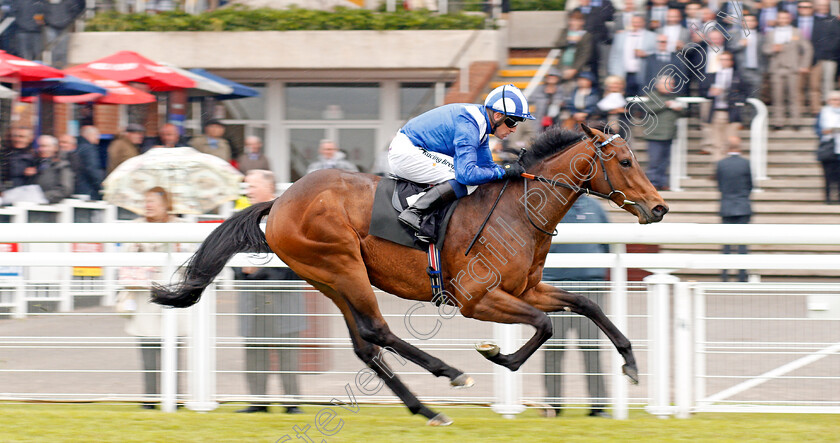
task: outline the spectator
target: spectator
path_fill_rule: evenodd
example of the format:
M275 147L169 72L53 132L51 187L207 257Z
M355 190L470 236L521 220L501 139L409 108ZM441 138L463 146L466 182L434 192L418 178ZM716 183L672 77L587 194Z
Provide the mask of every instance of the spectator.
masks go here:
M647 16L648 27L652 31L660 32L662 27L665 26L669 9L668 6L668 0L651 0L651 4Z
M144 152L151 148L174 147L179 147L188 146L188 143L180 135L178 127L170 122L162 126L159 130L158 137L153 138L144 143L144 147L143 152Z
M748 92L748 97L758 97L757 90L761 88L763 81L763 68L766 64L765 55L762 50L764 41L764 36L757 30L758 22L756 16L751 14L747 14L743 17L750 34L745 36L743 31L733 35L735 39L731 47L731 51L735 58L735 66L736 72L742 79Z
M115 169L123 162L133 157L140 155L140 149L143 142L145 130L140 124L128 124L124 132L115 140L108 145L108 163L106 175L111 173Z
M72 195L73 191L74 176L70 163L62 159L59 153L58 141L55 137L48 135L40 135L37 141L37 151L39 158L37 166L37 173L34 178L34 182L40 186L45 196L50 204L55 204Z
M319 144L319 159L308 166L306 174L321 169L340 169L353 172L358 172L358 167L345 159L345 154L339 150L337 145L331 140L323 139Z
M577 86L564 104L564 109L569 116L564 123L564 127L574 129L580 123L586 122L592 115L597 113L597 104L600 99L600 95L596 87L594 87L596 77L591 73L586 71L579 74L576 80Z
M802 88L799 92L801 95L800 107L807 113L814 116L818 114L822 105L822 95L820 91L822 76L821 70L817 69L816 64L816 54L821 50L812 43L817 42L822 42L822 38L815 33L815 25L814 8L811 1L803 0L798 5L798 16L795 23L795 28L798 29L803 40L809 42L813 49L813 58L808 61L808 70L800 75L800 84ZM832 53L831 57L832 59L837 55ZM804 105L807 100L808 106Z
M645 29L645 20L643 16L637 15L632 18L630 29L615 36L609 58L609 74L620 76L625 79L627 96L637 96L640 92L640 84L645 74L644 57L656 50L656 41L655 34Z
M706 97L712 100L709 113L706 117L709 130L706 137L711 143L712 151L706 153L711 153L715 162L723 158L730 137L735 136L741 125L741 111L748 92L745 84L733 67L734 62L732 54L724 50L718 57L720 68L715 74L707 76L702 88Z
M264 154L262 149L263 145L262 140L256 136L247 136L244 141L244 152L237 160L239 170L244 173L254 169L266 170L270 170L270 161Z
M630 29L631 25L632 17L638 13L637 4L636 0L624 0L624 9L620 12L616 12L613 19L615 32L618 33Z
M246 369L246 377L251 396L265 397L267 393L267 381L270 368L270 351L276 351L283 391L288 396L296 396L300 393L297 380L298 358L295 340L306 327L306 319L300 314L305 314L305 302L302 293L284 291L276 287L269 288L272 282L295 280L301 280L290 268L254 267L235 268L235 280L246 280L251 288L257 285L266 289L251 289L240 291L239 299L240 325L240 334L245 337ZM255 169L248 172L245 181L248 185L247 194L251 204L274 200L276 184L272 171ZM243 413L268 412L268 402L254 402L249 407L236 411ZM295 404L286 404L285 413L302 413Z
M188 145L203 153L216 156L228 162L232 160L232 153L230 145L227 140L223 138L225 131L224 125L218 120L214 119L206 122L204 126L204 134L193 138L189 140Z
M744 224L749 223L751 216L750 192L753 188L749 161L740 156L740 147L741 141L738 136L731 136L729 140L729 151L726 157L717 163L715 175L721 195L720 208L720 215L724 224ZM747 278L746 270L742 269L739 273L739 281L746 282ZM747 245L738 245L738 254L747 254ZM728 255L731 251L731 245L723 245L723 253ZM721 276L722 281L727 281L727 270L723 270Z
M80 14L84 12L86 5L84 0L49 0L46 6L45 16L46 45L52 45L52 65L58 68L64 68L67 61L67 53L70 28L74 21Z
M760 6L758 13L759 28L762 34L766 34L774 29L777 22L779 9L778 4L778 0L762 0Z
M169 278L161 267L124 267L119 269L119 286L123 289L118 293L116 307L117 311L132 315L124 328L127 334L137 337L143 365L145 395L150 396L160 395L161 343L161 320L162 306L151 302L151 281L165 281ZM184 221L169 213L172 209L169 193L161 187L154 187L145 192L145 215L132 221L136 223L175 223ZM166 252L170 250L168 243L126 243L123 247L123 251L132 253L155 252ZM177 333L181 338L189 333L188 311L178 313ZM176 243L171 249L176 252L183 252L188 248ZM155 404L147 401L141 406L145 409L155 409ZM179 340L178 348L183 349L183 341Z
M683 65L677 57L676 53L668 49L668 37L664 34L656 35L656 50L645 58L645 74L642 80L648 89L655 84L655 79L660 73L665 68L681 72L680 69ZM680 85L680 89L674 90L678 93L682 91L684 85Z
M822 164L825 182L825 204L840 204L840 91L831 91L827 97L827 105L823 107L817 118L817 133L820 138L817 158ZM835 186L837 190L838 200L832 202L831 191Z
M615 9L610 0L580 0L580 6L574 9L573 13L578 12L582 14L584 18L584 24L583 28L592 36L593 45L589 68L597 77L599 70L599 66L606 56L607 44L609 40L609 32L605 24L612 19Z
M598 327L586 318L566 312L550 314L554 335L546 344L545 361L545 374L546 393L552 409L545 411L547 416L560 415L563 406L560 402L562 397L562 361L569 347L566 343L568 330L574 330L578 340L577 347L583 354L589 397L595 401L590 406L589 416L609 418L602 405L607 401L607 394L599 356L599 348L597 344L599 337ZM606 268L544 268L542 277L543 281L571 282L562 285L563 289L586 296L600 306L603 306L606 274ZM607 215L598 202L591 198L581 195L562 219L560 223L608 223ZM551 253L603 253L610 252L608 246L603 244L552 244L550 249Z
M768 32L765 41L764 51L769 58L769 66L772 94L774 128L782 128L785 124L785 100L787 100L790 111L790 124L795 124L800 117L799 75L808 73L811 65L813 51L810 43L801 36L799 30L791 26L791 14L785 11L779 11L777 25L772 31Z
M84 126L81 130L81 135L79 143L75 153L78 159L79 168L76 172L74 193L79 194L89 195L92 200L99 200L104 174L100 166L99 145L101 135L98 129L94 126Z
M8 172L4 176L8 178L10 187L15 187L22 186L34 183L34 177L37 173L38 156L33 145L34 138L32 129L27 127L13 127L11 130L11 147L5 155L6 163L4 170Z
M702 32L703 21L702 18L702 4L693 2L686 5L685 10L684 19L685 27L689 33L689 37L696 43L699 37L698 33Z
M791 21L796 23L798 16L799 12L798 7L798 0L780 0L777 5L778 10L788 12L791 16Z
M600 115L604 115L609 131L605 131L613 134L618 133L625 139L629 139L625 129L630 128L627 124L625 115L627 103L625 99L625 84L623 79L618 76L610 76L605 79L605 95L597 104Z
M77 148L78 142L77 138L69 134L65 134L59 137L58 136L59 152L61 158L69 162L74 175L79 173L78 172L81 168L80 160L77 154Z
M559 87L560 79L559 72L551 71L545 76L543 87L536 91L534 99L535 112L534 116L538 124L538 132L540 133L549 127L557 123L561 108L563 104L566 93Z
M44 16L47 5L47 0L13 0L11 4L11 16L15 18L15 22L17 29L17 55L23 58L31 60L40 60L43 46L41 31L44 24Z
M569 18L569 25L561 34L558 46L563 52L559 59L559 70L563 80L564 86L572 84L577 74L592 67L593 52L595 49L593 39L593 35L584 29L584 16L579 12L573 12ZM568 93L570 88L564 88L564 93Z
M814 115L818 114L820 110L821 97L826 97L834 88L837 71L837 61L840 56L840 22L837 18L830 15L830 5L829 0L815 0L814 4L816 13L814 17L813 30L811 34L811 41L814 52L810 74L810 99Z
M669 9L667 12L665 24L659 30L659 34L667 37L667 51L673 53L680 51L689 40L690 38L689 31L682 24L683 19L681 11L678 9Z
M651 183L659 190L669 190L669 177L668 170L670 162L671 146L676 133L676 120L683 115L684 105L675 100L673 89L674 81L672 77L666 75L658 77L655 89L647 95L650 99L647 103L649 111L657 116L657 125L644 135L648 143L648 165L647 176Z

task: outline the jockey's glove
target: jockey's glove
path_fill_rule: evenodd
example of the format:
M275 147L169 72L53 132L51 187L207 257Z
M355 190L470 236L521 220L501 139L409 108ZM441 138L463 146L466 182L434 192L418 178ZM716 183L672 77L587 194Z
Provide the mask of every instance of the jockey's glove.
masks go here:
M525 172L525 170L520 163L516 162L514 163L507 164L502 167L504 172L503 179L518 178Z

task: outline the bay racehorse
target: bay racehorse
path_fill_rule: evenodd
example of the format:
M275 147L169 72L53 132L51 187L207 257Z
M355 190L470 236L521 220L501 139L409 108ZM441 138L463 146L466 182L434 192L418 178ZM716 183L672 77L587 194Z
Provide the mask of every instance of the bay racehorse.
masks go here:
M540 282L551 239L551 232L581 192L605 197L634 215L641 224L660 221L668 209L663 199L649 182L625 140L582 125L583 133L552 128L536 138L521 160L531 180L487 183L460 201L447 228L445 244L441 251L445 299L436 301L458 306L463 316L490 322L529 324L537 330L518 351L503 355L493 343L476 346L480 353L493 362L515 371L553 334L548 312L567 310L588 317L605 333L625 360L624 373L637 383L638 371L630 343L593 301ZM425 407L381 360L381 351L395 352L437 376L446 376L453 387L471 387L473 378L393 335L380 312L372 286L407 300L433 301L425 253L369 235L374 192L380 177L331 169L305 175L274 201L254 205L230 217L210 234L187 264L183 280L171 287L158 286L152 291L155 303L183 308L197 303L203 290L237 252L273 252L301 277L333 301L344 316L356 355L370 367L413 413L428 417L430 425L447 425L452 420ZM476 234L503 186L507 186L482 233L482 239L465 255L466 246ZM265 235L259 226L262 218L267 215ZM564 229L574 229L573 225L562 225Z

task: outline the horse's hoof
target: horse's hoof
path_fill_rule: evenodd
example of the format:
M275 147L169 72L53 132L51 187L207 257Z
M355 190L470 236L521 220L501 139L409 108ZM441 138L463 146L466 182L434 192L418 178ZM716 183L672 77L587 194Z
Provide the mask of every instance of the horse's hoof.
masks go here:
M474 384L474 379L466 374L462 374L449 382L453 388L460 389L472 387Z
M427 423L427 425L432 426L447 426L452 425L453 421L442 413L439 413L434 417L430 419Z
M622 366L623 373L628 377L630 382L635 385L639 385L638 370L635 365L631 366L626 364Z
M492 358L496 356L500 353L500 349L498 345L490 342L483 342L475 345L475 349L480 353L486 358Z

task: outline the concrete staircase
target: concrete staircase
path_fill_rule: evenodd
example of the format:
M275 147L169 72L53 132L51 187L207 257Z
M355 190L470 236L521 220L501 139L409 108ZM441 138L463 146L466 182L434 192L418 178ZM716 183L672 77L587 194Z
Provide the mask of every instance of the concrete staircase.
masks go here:
M529 82L545 59L550 49L511 49L509 55L507 65L502 69L497 72L496 77L491 83L491 89L506 84L513 84L524 91Z
M822 167L815 159L817 137L812 129L813 117L799 121L800 130L769 131L768 152L768 179L758 183L762 191L752 193L753 213L752 223L795 224L840 224L840 205L825 205L824 200ZM689 125L688 179L680 182L684 190L679 192L669 191L661 192L671 208L665 219L665 223L721 223L718 215L720 194L712 177L714 166L709 155L699 155L701 140L704 136L696 119L691 119ZM756 271L764 281L837 281L840 277L840 263L837 271ZM764 246L751 246L750 251L758 253L840 253L836 247L827 246L768 245ZM713 245L661 245L661 252L710 253L720 253L720 248ZM693 271L679 274L682 279L703 280L717 280L718 271ZM633 149L643 167L647 165L646 143L638 137L632 141ZM624 211L610 208L611 220L617 222L633 221ZM749 130L743 130L740 135L744 141L745 156L749 156Z

